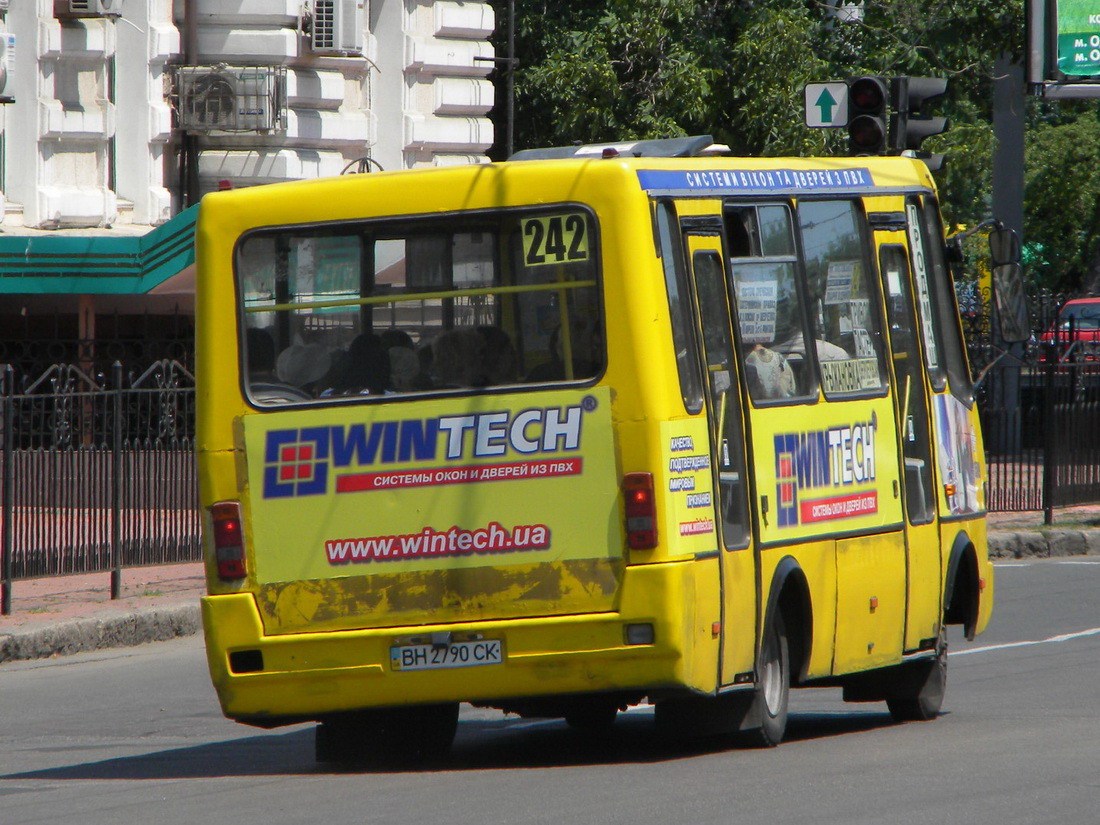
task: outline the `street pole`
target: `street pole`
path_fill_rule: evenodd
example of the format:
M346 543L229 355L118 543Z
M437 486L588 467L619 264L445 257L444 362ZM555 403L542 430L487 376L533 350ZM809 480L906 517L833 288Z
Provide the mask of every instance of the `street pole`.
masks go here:
M112 366L112 375L114 387L113 402L113 419L111 461L112 491L111 502L111 556L110 599L115 600L120 599L121 591L121 509L122 487L121 471L122 467L122 421L123 407L122 400L123 366L117 359Z
M505 144L505 160L514 153L514 71L519 62L515 57L515 5L514 0L508 1L507 46L507 57L474 57L474 62L492 62L495 68L505 67L505 97L506 101Z
M3 397L2 440L2 519L2 581L0 581L0 615L11 615L12 558L14 545L13 493L12 414L14 405L12 397L13 371L11 365L4 365L0 379Z
M516 65L515 52L515 0L509 0L508 7L508 51L507 55L508 65L506 80L507 114L506 129L506 156L510 157L514 152L514 73Z
M993 122L996 145L993 162L992 197L993 216L1006 228L1014 230L1023 238L1024 208L1024 162L1025 100L1024 67L1006 53L996 60L993 94ZM999 323L990 323L991 344L1011 354L998 370L1000 380L993 382L991 405L992 409L1018 410L1020 405L1020 367L1011 365L1021 363L1024 345L1020 343L1006 344L1001 337ZM1006 418L1007 426L997 436L1002 443L989 443L989 448L1014 455L1020 453L1020 416ZM995 296L991 295L989 305L991 320L996 312Z

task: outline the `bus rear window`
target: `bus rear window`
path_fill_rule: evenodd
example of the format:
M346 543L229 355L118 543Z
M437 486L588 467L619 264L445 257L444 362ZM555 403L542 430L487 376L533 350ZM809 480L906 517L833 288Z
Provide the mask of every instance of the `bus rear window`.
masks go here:
M604 359L595 223L590 213L576 206L553 210L442 220L417 219L265 230L248 234L237 247L236 268L244 327L243 352L245 387L252 401L260 405L325 401L342 397L374 396L593 380L603 371Z

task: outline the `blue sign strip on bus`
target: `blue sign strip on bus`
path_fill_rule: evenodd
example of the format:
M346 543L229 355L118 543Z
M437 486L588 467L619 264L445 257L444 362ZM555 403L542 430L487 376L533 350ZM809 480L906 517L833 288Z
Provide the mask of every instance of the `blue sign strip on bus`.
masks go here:
M840 169L776 169L748 170L744 169L683 171L677 170L641 170L637 172L641 187L648 191L711 191L734 192L786 190L828 190L870 188L874 186L870 170L866 166Z

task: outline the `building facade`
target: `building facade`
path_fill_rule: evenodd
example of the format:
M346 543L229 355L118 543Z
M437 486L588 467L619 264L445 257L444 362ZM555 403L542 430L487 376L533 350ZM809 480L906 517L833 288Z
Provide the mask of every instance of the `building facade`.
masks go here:
M494 137L490 120L493 12L488 3L459 0L0 0L0 363L16 361L31 339L76 342L51 352L67 359L75 346L83 363L96 338L148 337L148 326L166 328L158 319L172 314L175 328L193 312L193 207L208 191L345 173L483 162Z

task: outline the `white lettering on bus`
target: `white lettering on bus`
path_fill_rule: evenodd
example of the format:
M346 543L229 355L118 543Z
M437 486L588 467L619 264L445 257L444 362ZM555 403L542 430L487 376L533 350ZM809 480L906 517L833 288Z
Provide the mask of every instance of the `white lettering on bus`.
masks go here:
M438 427L445 435L446 458L455 459L466 455L467 433L472 433L472 448L468 453L474 457L503 456L509 447L520 453L550 452L577 449L580 443L582 427L582 409L579 405L562 408L525 410L509 420L509 414L505 412L486 413L460 416L443 416L438 419Z

